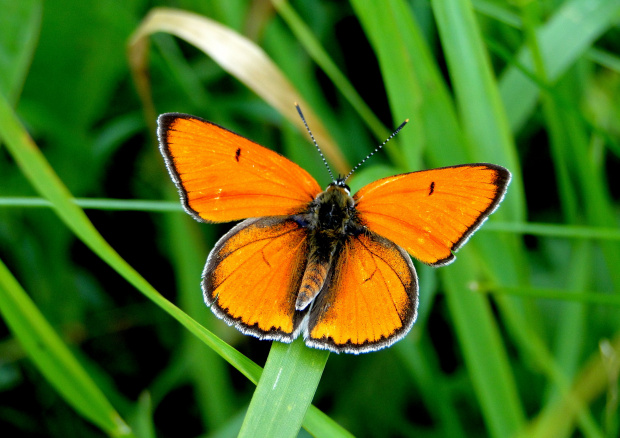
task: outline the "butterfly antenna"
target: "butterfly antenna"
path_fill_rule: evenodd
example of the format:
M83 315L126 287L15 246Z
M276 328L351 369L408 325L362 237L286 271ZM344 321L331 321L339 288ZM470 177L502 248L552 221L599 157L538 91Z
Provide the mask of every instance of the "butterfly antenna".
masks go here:
M308 125L300 107L296 102L295 104L296 108L309 134L325 165L328 171L331 178L332 182L335 182L331 169L328 164L326 159L316 141Z
M387 139L372 152L368 155L360 162L344 177L343 181L346 181L356 169L362 165L366 161L377 152L388 142L395 136L396 136L401 129L409 122L409 119L406 119Z

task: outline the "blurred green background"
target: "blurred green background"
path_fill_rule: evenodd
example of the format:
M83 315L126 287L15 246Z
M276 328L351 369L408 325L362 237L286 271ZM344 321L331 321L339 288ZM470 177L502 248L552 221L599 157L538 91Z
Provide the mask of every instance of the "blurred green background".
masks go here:
M352 189L389 174L467 162L492 162L510 168L514 178L504 203L447 268L433 269L417 264L421 290L420 318L408 336L390 349L359 356L331 354L312 403L355 436L619 436L618 375L620 364L620 235L618 228L620 185L620 4L617 0L517 1L292 1L80 1L0 0L0 90L61 180L75 197L99 200L86 214L107 242L162 295L262 367L271 344L242 335L219 320L201 303L200 275L210 247L231 226L198 224L182 211L154 139L153 120L138 97L127 58L129 38L153 6L176 7L208 17L249 38L276 63L324 125L350 166L355 165L407 117L410 123L384 153L377 154L354 175ZM35 303L23 316L41 313L116 412L138 437L236 436L255 386L115 272L61 221L55 210L41 205L30 175L5 145L0 143L0 259L9 269L2 272L0 309L8 319L11 273ZM187 112L217 123L291 157L324 185L330 180L306 133L195 47L164 32L152 36L147 70L156 112ZM72 381L69 367L44 374L20 336L29 336L32 325L0 324L0 427L2 436L104 436L114 433L74 407L77 401L49 382L50 374ZM109 199L168 201L145 207L134 202L120 208ZM34 349L62 352L51 343L33 343ZM0 132L9 139L7 119L0 117Z

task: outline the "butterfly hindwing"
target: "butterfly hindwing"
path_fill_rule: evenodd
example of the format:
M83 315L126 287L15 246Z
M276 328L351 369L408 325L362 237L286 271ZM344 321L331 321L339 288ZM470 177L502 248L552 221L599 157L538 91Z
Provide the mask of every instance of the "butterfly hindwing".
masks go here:
M503 197L511 177L510 173L503 167L490 164L470 164L409 173L381 179L365 186L355 194L356 208L362 221L368 228L401 246L414 257L427 264L438 266L450 263L455 259L451 251L456 251L495 209Z
M391 344L404 336L416 320L418 299L418 286L416 273L410 258L403 249L386 239L371 232L367 232L356 236L350 236L342 246L335 259L329 280L312 305L305 334L307 345L337 352L358 353L377 350Z
M244 219L250 217L288 215L297 212L314 199L320 191L318 184L305 170L281 155L217 125L189 115L168 112L158 117L158 134L161 152L165 159L169 171L179 190L186 211L200 221L223 222Z
M212 307L215 314L244 333L251 334L262 339L272 339L291 342L297 334L303 313L296 311L295 304L306 262L308 249L307 230L286 217L250 218L238 224L220 239L210 254L204 270L202 284L205 302Z

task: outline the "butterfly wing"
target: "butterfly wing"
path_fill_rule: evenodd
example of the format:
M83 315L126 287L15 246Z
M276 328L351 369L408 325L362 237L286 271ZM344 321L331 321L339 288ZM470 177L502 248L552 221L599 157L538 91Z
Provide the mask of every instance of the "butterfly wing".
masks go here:
M290 342L296 337L302 316L302 312L296 312L295 305L307 258L307 230L287 217L251 218L238 224L219 240L209 256L203 274L202 287L206 304L211 306L215 314L244 333L253 335L262 339L272 339Z
M452 262L455 257L451 252L457 250L494 210L502 199L511 178L509 171L500 166L488 164L471 164L409 173L381 179L362 188L354 197L361 221L370 229L401 246L414 257L427 264L438 266Z
M168 113L158 117L158 134L161 152L164 157L169 171L179 190L186 211L200 221L223 222L261 216L289 215L297 212L311 202L320 191L318 184L306 171L283 156L219 126L196 117L184 114Z
M327 284L312 304L305 336L307 345L337 352L358 353L377 350L390 345L407 334L417 317L418 291L417 275L410 258L404 250L381 236L369 232L354 236L350 236L339 251Z

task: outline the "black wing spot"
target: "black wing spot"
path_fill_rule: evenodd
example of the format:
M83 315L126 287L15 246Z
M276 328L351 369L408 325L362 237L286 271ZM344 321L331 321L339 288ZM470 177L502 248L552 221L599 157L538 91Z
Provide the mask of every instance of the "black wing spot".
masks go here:
M238 148L235 153L235 158L237 162L239 162L239 158L241 154L241 148Z
M429 196L433 194L435 186L435 182L431 182L430 186L429 195Z

